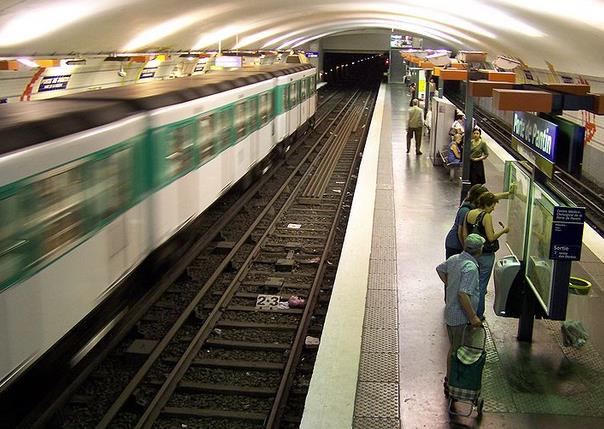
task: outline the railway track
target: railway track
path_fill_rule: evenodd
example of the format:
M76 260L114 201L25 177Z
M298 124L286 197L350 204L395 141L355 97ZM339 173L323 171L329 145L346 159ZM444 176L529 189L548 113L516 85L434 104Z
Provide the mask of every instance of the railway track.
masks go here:
M553 179L548 179L548 184L552 190L564 198L568 199L578 205L586 207L586 221L603 236L604 232L604 191L600 189L594 184L582 179L578 179L561 169L555 168ZM474 105L474 116L479 126L492 136L495 141L503 147L516 159L525 159L511 147L511 130L510 126L478 106ZM459 94L447 94L447 96L455 106L462 110L465 106L465 102Z
M339 106L330 113L318 114L317 129L324 130L314 144L292 149L284 167L290 174L275 193L269 196L267 178L249 192L239 208L228 209L244 215L230 223L221 218L210 228L215 235L194 247L198 255L183 259L183 266L176 269L162 291L154 295L136 320L116 338L102 363L83 377L46 411L32 414L20 427L40 427L49 421L63 427L185 427L295 427L299 422L304 397L335 271L334 260L338 255L336 235L343 239L346 217L341 214L350 205L357 164L367 128L360 119L369 120L375 92L357 93L347 101L333 100ZM336 129L325 127L329 121Z

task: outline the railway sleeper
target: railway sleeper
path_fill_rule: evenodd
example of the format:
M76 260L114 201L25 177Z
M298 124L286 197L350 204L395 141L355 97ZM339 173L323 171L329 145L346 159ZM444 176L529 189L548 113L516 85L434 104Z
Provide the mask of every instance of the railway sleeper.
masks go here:
M266 414L260 413L245 412L214 409L187 408L175 407L166 407L161 410L161 414L167 415L182 416L204 417L209 418L222 418L231 419L250 420L263 422L266 418Z

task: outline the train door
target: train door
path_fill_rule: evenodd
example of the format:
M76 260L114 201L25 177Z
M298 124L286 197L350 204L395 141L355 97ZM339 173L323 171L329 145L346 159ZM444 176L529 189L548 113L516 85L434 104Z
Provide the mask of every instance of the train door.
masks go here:
M228 107L217 112L218 132L219 137L217 142L218 146L219 156L221 160L221 194L229 188L233 181L236 158L236 154L232 144L234 140L233 115L233 107Z
M309 79L305 78L301 80L301 89L300 94L301 94L300 98L301 102L301 117L300 124L305 123L308 118L309 105L308 94L308 85Z
M248 135L250 136L249 147L249 167L258 161L259 155L259 132L256 132L259 130L258 109L258 96L254 96L247 99L248 125L247 123L248 131Z

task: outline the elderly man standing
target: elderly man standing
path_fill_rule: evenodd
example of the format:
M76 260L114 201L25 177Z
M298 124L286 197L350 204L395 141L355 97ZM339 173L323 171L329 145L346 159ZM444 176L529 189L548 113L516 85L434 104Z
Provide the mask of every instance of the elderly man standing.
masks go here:
M469 234L464 243L464 251L460 254L454 255L439 265L436 269L439 276L445 284L446 290L446 297L445 318L450 345L447 357L447 372L446 385L450 372L450 358L461 344L464 328L468 323L475 327L479 327L483 324L476 312L480 295L478 262L476 258L481 255L485 239L477 234Z
M423 110L419 107L419 103L417 99L412 99L411 106L408 112L407 133L407 153L410 153L412 135L414 135L415 141L416 155L421 155L422 153L420 149L421 147L421 143L424 120L423 114Z

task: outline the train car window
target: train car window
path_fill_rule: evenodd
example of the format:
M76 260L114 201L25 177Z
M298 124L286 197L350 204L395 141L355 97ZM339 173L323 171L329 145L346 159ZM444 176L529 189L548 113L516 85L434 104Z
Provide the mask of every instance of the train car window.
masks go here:
M193 152L194 152L193 124L186 125L172 129L169 133L167 141L167 148L165 158L167 162L167 169L166 174L170 177L176 176L192 168L194 160Z
M31 185L32 193L37 204L31 219L31 224L40 234L40 256L42 260L52 257L84 235L86 215L85 208L87 200L84 179L84 164L80 162L67 165L43 174L36 179Z
M236 135L236 140L238 141L246 136L246 122L247 117L246 110L246 101L239 101L235 106L235 116L234 116Z
M25 231L25 219L22 212L20 202L22 200L19 195L11 195L0 200L0 291L1 285L19 273L27 264L28 251L30 242Z
M301 100L305 100L307 97L307 92L309 79L303 79L301 82Z
M268 121L271 121L275 116L275 106L274 102L273 91L272 91L268 93L266 108L267 113L268 111Z
M285 85L283 88L282 97L282 104L284 111L286 111L290 109L289 98L289 94L290 90L289 85Z
M261 125L264 125L270 121L269 116L270 116L269 112L269 108L270 98L268 93L264 93L260 95L260 108L259 112L260 120Z
M104 158L94 162L92 169L92 185L89 191L89 196L92 202L91 206L97 221L102 221L109 218L123 209L127 207L133 196L132 186L133 150L132 146L117 152L115 152Z
M258 119L258 98L254 96L247 100L248 124L247 124L249 132L253 132L257 129Z
M231 142L231 130L232 126L231 124L230 117L232 109L226 109L216 113L217 119L217 123L218 131L217 131L219 138L218 140L219 150L221 152L225 150L230 146Z
M294 107L298 102L297 98L298 96L298 82L294 82L290 85L289 100L290 108Z
M316 78L317 77L313 76L311 78L311 92L313 95L316 91Z
M199 124L200 158L202 163L204 163L208 160L213 157L214 153L214 148L213 143L216 137L215 132L215 121L213 113L208 115L202 116L199 120Z

